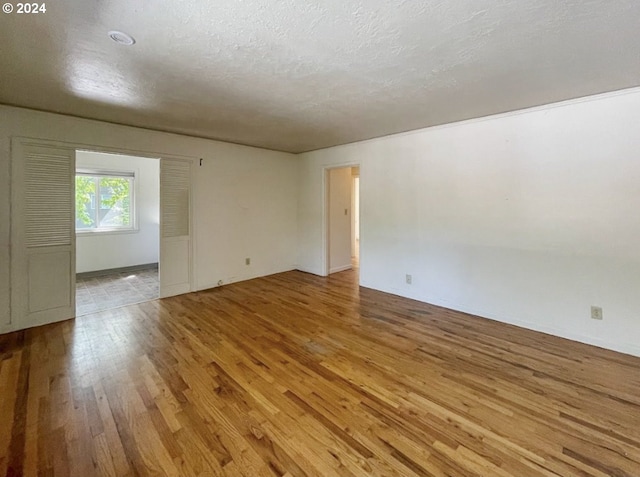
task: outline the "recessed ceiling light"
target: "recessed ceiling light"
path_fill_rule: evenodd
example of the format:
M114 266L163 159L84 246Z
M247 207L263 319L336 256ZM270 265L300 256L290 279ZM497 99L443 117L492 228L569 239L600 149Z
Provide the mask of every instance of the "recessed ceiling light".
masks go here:
M126 33L119 31L114 30L107 32L110 38L117 43L129 46L135 44L135 39L131 36Z

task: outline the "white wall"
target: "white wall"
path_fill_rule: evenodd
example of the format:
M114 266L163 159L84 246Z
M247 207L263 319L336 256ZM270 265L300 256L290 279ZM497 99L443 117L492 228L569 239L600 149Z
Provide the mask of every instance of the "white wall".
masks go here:
M352 175L351 168L337 168L328 171L329 195L329 273L345 270L351 268L351 201Z
M253 148L233 146L238 149L238 154L217 154L213 157L205 158L202 167L198 167L198 193L195 200L196 210L200 211L195 221L198 231L197 278L200 289L215 287L219 279L226 283L267 275L295 268L297 242L296 231L297 199L297 157L293 154L272 152ZM245 258L250 258L251 265L245 266Z
M76 238L76 271L79 273L138 265L154 263L158 262L159 248L159 160L132 156L98 153L79 150L76 154L76 168L135 172L135 181L134 194L136 222L137 226L135 231L120 233L77 233Z
M201 289L215 285L218 281L241 280L292 269L295 265L297 190L297 159L294 155L215 141L201 139L10 107L0 106L0 332L9 331L9 294L10 138L16 136L47 139L84 145L84 150L117 149L126 154L155 157L170 156L188 156L194 158L196 172L194 185L194 241L195 289ZM251 266L245 265L245 257L252 257ZM202 166L198 165L197 158L203 158Z
M640 90L636 89L510 114L427 129L308 153L301 157L298 222L298 268L321 275L323 268L323 167L360 163L361 285L640 356L640 185ZM604 321L590 320L590 305L603 306ZM406 273L413 275L413 285L404 284Z

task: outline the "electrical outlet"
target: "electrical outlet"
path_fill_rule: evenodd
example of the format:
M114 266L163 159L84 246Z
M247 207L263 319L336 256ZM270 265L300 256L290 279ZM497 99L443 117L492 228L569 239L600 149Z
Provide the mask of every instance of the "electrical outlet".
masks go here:
M405 277L406 284L407 284L411 285L412 283L412 275L408 274L406 274L406 279Z
M250 265L251 261L251 259L249 258L245 258L245 263L246 265Z
M591 306L591 318L597 320L602 320L603 318L603 311L601 307L595 306Z

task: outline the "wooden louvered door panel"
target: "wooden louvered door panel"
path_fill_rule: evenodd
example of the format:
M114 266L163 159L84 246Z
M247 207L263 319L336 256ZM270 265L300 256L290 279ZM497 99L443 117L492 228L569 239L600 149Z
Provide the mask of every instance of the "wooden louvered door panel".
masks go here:
M187 161L170 159L161 159L160 166L160 208L161 216L160 231L160 297L166 297L191 292L191 225L190 221L191 195L191 163Z
M75 249L74 194L75 150L44 144L37 144L17 139L12 142L12 214L11 275L12 279L11 300L11 328L20 329L75 317Z

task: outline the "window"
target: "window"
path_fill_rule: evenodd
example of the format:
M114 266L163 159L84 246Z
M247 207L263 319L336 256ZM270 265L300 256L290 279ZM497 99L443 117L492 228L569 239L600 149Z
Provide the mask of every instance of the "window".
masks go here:
M129 172L76 171L75 186L76 212L76 232L93 232L127 230L134 230L134 174Z

